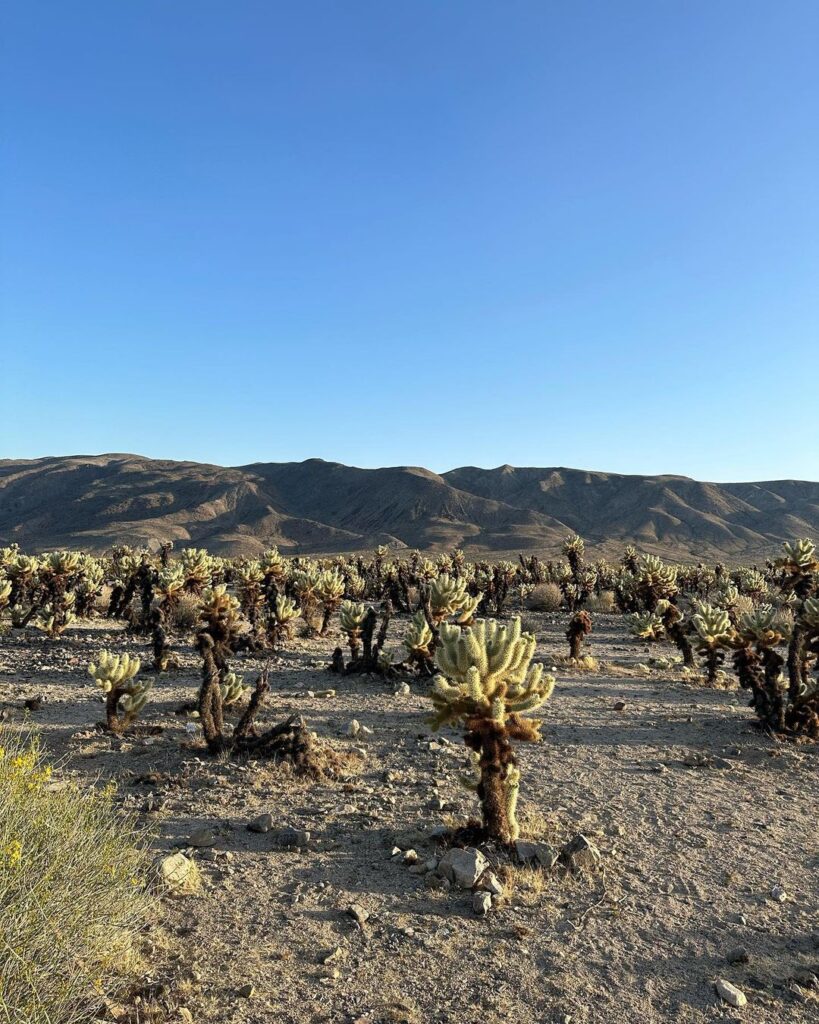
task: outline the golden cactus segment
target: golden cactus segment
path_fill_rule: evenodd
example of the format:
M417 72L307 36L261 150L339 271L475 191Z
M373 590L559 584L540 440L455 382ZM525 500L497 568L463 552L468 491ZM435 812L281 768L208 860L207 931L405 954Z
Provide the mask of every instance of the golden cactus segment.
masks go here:
M297 617L300 613L296 604L293 599L284 595L280 595L276 597L275 606L275 617L277 622L281 625L285 625Z
M362 603L350 601L343 601L340 607L339 614L339 622L342 630L349 635L359 635L367 613L367 606Z
M532 634L522 633L520 619L516 618L508 625L492 620L479 620L474 626L463 629L455 625L442 624L435 662L441 674L434 679L431 698L437 710L433 726L464 720L473 715L488 716L503 722L508 714L534 709L547 700L553 691L555 680L553 676L544 674L542 664L531 664L536 642Z
M94 678L103 691L107 693L114 689L126 689L130 681L136 676L140 669L140 659L132 657L126 653L119 655L103 650L99 656L97 664L91 663L88 667L89 674Z
M422 610L414 614L403 644L410 654L416 654L424 656L430 656L430 646L433 640L433 633Z

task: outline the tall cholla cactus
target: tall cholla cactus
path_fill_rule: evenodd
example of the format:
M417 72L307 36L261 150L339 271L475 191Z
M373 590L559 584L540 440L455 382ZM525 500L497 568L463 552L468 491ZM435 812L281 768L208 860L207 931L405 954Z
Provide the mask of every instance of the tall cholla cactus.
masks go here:
M335 568L321 571L317 579L315 591L316 597L323 609L322 621L319 632L321 636L325 635L331 616L340 603L344 593L345 583L344 576Z
M12 585L11 581L5 578L0 573L0 614L9 606L12 589Z
M181 557L181 564L184 577L184 587L186 591L195 595L200 595L212 582L214 566L213 561L205 549L189 548L183 550Z
M694 631L694 644L703 659L708 683L712 684L716 682L719 669L724 661L726 649L732 645L734 632L728 611L722 608L718 608L706 602L695 602L695 613L691 620Z
M106 695L106 726L111 733L120 734L131 724L148 701L152 682L138 682L135 678L140 668L140 661L126 654L116 655L107 651L102 651L96 664L89 664L88 671Z
M466 581L462 578L455 578L446 573L443 573L432 581L429 594L429 604L432 622L436 626L440 624L447 618L457 615L457 624L462 625L468 625L472 620L480 602L480 595L471 598L466 589Z
M477 789L487 836L506 844L513 842L519 834L516 812L520 775L511 743L513 739L531 742L538 740L540 724L521 717L523 713L539 707L551 696L555 683L554 677L544 674L542 664L531 664L536 642L533 635L521 632L520 619L515 619L507 626L493 620L479 620L474 626L463 629L455 625L442 624L435 662L441 673L435 678L430 696L436 710L431 723L434 730L445 724L464 724L466 745L477 754L480 779Z
M654 611L659 601L673 596L677 591L677 571L675 567L665 565L657 556L647 555L641 558L639 563L636 587L638 594L645 604L647 610Z
M816 587L819 568L815 544L810 539L801 539L792 543L783 543L784 555L774 563L783 571L785 588L794 592L798 598L803 599L812 594Z
M271 621L269 627L271 642L274 646L283 638L289 636L291 623L300 615L300 610L292 598L280 594L276 597L273 607Z
M433 665L432 658L432 651L434 644L434 635L422 609L412 616L409 628L403 642L408 654L408 662L416 666L418 670L428 675L432 672Z
M201 596L200 619L214 643L225 656L232 650L238 637L240 622L240 612L239 601L228 592L225 584L219 584L204 591Z
M368 609L364 604L351 601L343 601L340 607L340 625L347 638L353 660L359 656L362 631Z

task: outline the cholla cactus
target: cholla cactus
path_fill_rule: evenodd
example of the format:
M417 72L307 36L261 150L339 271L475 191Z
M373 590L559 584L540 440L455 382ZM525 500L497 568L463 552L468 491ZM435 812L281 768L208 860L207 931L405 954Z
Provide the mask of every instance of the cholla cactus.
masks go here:
M286 559L279 553L278 549L274 547L265 552L260 561L260 566L264 576L265 584L268 588L271 583L277 583L283 580L287 574L288 568Z
M432 582L429 593L429 605L432 623L437 626L447 618L457 615L459 625L466 625L472 620L480 602L480 595L473 597L468 594L465 580L455 578L444 572Z
M320 630L320 635L325 635L331 615L339 605L344 593L345 584L344 577L337 569L328 569L320 572L317 579L315 589L316 598L323 608L323 615Z
M200 617L205 629L223 655L232 650L238 635L240 623L240 609L238 600L228 592L225 584L219 584L204 591L201 596Z
M570 645L570 659L576 662L580 660L583 640L592 630L592 622L591 617L588 612L582 610L575 613L570 620L566 635Z
M816 548L814 543L808 539L801 539L792 543L783 543L784 555L774 564L784 572L784 587L794 592L798 598L803 599L812 594L816 587L816 578L819 571L819 561L816 556Z
M432 653L434 648L435 638L423 610L419 610L413 616L403 644L408 653L407 661L415 667L421 673L425 675L431 675L433 671Z
M227 706L237 703L245 694L249 692L250 687L244 684L242 678L238 676L233 672L228 672L219 683L220 693L223 706Z
M206 549L188 548L182 551L181 562L182 571L184 576L184 587L186 591L195 595L199 595L212 584L214 564Z
M656 642L664 636L665 630L662 617L654 611L643 613L634 613L629 619L629 628L632 635L649 643Z
M116 655L107 651L101 651L98 662L89 665L88 670L106 696L106 725L109 731L119 735L131 724L148 701L152 682L139 682L135 678L140 668L140 661L126 654Z
M647 611L654 611L660 600L673 597L677 590L677 570L672 566L665 566L658 557L651 555L642 556L639 564L636 585L637 593L644 602Z
M12 586L11 581L0 576L0 613L8 607L12 590Z
M718 608L706 602L695 602L695 613L690 621L695 632L694 643L704 662L707 681L711 684L716 683L718 671L725 657L725 650L733 643L734 633L728 612L722 608Z
M340 607L340 624L342 631L346 634L353 660L358 657L360 650L360 643L362 630L368 610L364 604L350 601L343 601Z
M531 663L536 643L533 635L521 632L520 619L515 619L508 625L502 625L495 620L481 621L466 629L443 623L434 661L442 674L436 676L430 696L436 710L431 723L435 730L444 724L464 724L466 745L479 755L480 779L478 790L487 836L508 844L517 838L519 832L516 813L520 776L510 740L535 741L539 739L539 724L521 717L523 713L539 707L551 696L555 683L554 677L544 674L542 665Z

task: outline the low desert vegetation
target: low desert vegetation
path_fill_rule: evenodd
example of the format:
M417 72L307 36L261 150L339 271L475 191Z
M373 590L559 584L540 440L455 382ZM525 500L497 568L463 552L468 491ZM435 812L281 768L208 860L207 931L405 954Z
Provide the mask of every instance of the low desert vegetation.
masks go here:
M136 937L152 914L153 901L148 891L147 856L133 821L115 810L111 789L80 789L69 783L55 783L37 736L0 732L0 1004L3 1020L23 1024L76 1024L94 1019L105 998L117 992L126 982L139 957Z

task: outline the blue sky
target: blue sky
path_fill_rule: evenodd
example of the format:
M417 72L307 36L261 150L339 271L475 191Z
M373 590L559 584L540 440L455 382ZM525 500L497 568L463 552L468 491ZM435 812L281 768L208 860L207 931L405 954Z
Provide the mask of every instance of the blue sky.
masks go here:
M622 472L676 472L713 480L819 477L819 5L813 0L609 0L561 2L250 0L7 0L2 10L0 314L3 377L0 457L124 451L229 464L319 457L361 465L420 464L440 471L460 465L561 465Z

